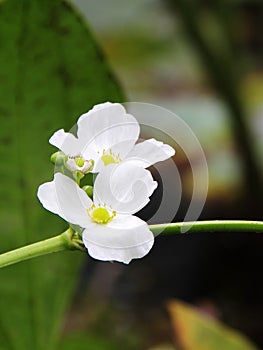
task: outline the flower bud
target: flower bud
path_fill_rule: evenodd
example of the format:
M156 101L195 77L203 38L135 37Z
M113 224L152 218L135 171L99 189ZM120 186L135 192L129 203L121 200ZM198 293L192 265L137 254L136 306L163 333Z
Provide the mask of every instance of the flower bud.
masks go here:
M83 173L81 174L85 174L89 172L92 168L94 163L93 160L84 160L83 158L79 157L71 157L66 161L66 165L69 170L73 172L77 172L76 171Z
M63 165L65 161L67 158L67 157L63 152L59 151L58 151L54 153L53 153L50 158L51 162L54 164L59 165Z
M83 186L82 188L91 199L93 198L93 186L87 185Z

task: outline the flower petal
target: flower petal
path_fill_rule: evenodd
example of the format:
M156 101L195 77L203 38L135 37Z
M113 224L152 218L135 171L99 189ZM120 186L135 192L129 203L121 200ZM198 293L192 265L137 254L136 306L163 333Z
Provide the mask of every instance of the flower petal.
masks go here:
M58 203L56 193L55 184L54 179L53 181L44 183L39 186L37 194L39 200L44 208L51 212L61 216L61 212L60 207Z
M79 141L73 134L65 132L63 129L59 129L61 130L56 131L49 140L49 143L55 146L65 153L67 155L71 156L75 156L80 155L81 148L82 148L80 143Z
M70 223L78 225L84 228L90 226L91 222L90 218L86 210L92 205L92 201L87 195L73 180L66 176L60 173L56 173L53 181L48 183L42 184L39 188L38 193L38 197L43 206L48 210L56 214L57 214Z
M149 252L153 245L154 241L154 237L147 224L139 218L130 215L126 216L121 215L116 217L106 225L95 224L84 230L82 236L82 240L88 251L89 255L96 259L104 261L118 261L128 264L132 259L144 257Z
M160 161L163 161L171 157L175 154L175 150L170 146L154 139L150 139L137 144L136 144L126 157L127 160L131 160L135 161L138 165L146 168Z
M112 150L116 155L119 154L122 160L132 148L138 138L140 130L139 124L133 116L127 113L122 105L117 103L111 103L107 102L96 106L91 110L81 116L78 121L78 137L83 145L82 153L87 160L89 157L90 149L100 154L103 150L108 151Z
M96 206L100 204L105 205L120 214L132 214L137 212L145 206L149 202L149 198L157 186L157 182L153 180L151 173L143 168L133 164L132 162L123 162L117 165L109 165L101 172L97 176L94 187L94 203Z

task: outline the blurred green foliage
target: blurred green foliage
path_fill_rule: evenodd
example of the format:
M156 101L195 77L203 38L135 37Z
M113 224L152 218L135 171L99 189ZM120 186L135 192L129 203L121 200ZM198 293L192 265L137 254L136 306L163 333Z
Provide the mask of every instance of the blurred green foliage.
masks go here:
M38 185L53 178L53 168L49 160L50 155L54 150L48 143L49 138L55 130L62 127L69 130L80 114L86 111L96 103L107 101L119 101L124 99L120 89L90 32L80 17L66 2L58 0L10 0L1 2L0 9L0 133L0 198L1 252L55 235L66 229L65 223L57 217L45 211L36 198ZM82 258L79 253L62 253L18 264L0 271L0 350L46 349L53 350L56 345L63 315L75 285L77 274Z
M60 345L60 349L63 350L87 350L85 349L100 350L105 349L110 350L114 350L121 349L113 340L108 338L104 338L102 335L88 334L84 333L86 334L79 334L65 338Z

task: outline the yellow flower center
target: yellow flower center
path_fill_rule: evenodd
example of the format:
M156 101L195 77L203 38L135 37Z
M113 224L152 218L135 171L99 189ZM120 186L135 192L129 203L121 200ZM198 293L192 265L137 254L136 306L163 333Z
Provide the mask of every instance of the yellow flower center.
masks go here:
M111 164L117 164L122 162L122 161L119 154L115 155L112 151L110 148L110 150L107 154L105 149L104 151L103 149L103 155L102 153L101 159L106 167L108 165Z
M83 158L79 157L75 157L74 160L77 166L82 167L84 165L85 161Z
M116 213L114 210L111 214L105 207L98 207L96 208L93 204L92 208L91 208L87 210L90 216L93 221L99 224L106 224L113 219L116 214Z

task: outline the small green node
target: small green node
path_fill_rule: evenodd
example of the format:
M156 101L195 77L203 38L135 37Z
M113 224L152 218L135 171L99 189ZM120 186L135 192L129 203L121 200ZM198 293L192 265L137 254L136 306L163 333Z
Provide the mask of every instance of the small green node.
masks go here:
M59 165L63 165L66 157L64 153L60 151L56 151L58 152L53 153L50 158L51 162L54 164Z
M93 198L93 186L87 185L83 186L82 188L91 199Z

